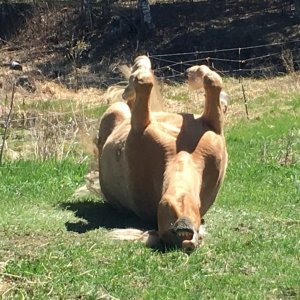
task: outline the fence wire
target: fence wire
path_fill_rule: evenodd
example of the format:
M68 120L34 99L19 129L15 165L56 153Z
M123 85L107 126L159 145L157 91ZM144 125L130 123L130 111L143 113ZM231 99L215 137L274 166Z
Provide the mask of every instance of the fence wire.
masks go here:
M300 62L299 50L300 40L294 40L285 42L259 45L255 45L250 47L239 47L227 49L216 49L208 51L199 51L179 53L157 54L148 54L152 62L155 75L162 81L180 81L184 79L184 73L187 68L193 65L206 64L219 73L226 76L238 75L238 77L263 75L267 74L274 75L279 74L284 68L284 46L292 44L296 46L291 50L288 50L291 56L291 61L285 63L290 63L295 70L299 70ZM96 131L99 123L99 119L90 119L84 116L84 112L95 109L95 107L91 107L80 110L74 110L59 112L36 113L35 115L23 116L17 115L12 117L11 122L12 136L16 145L30 143L34 149L35 157L47 158L53 152L60 158L64 153L65 147L68 154L78 146L78 139L81 132ZM259 49L265 49L265 54L243 57L243 51L251 49ZM0 118L0 127L4 124L6 116L4 113ZM21 137L19 130L27 130L28 134L24 137ZM219 56L224 53L230 53L232 57L226 58ZM0 144L8 141L2 141L2 136L0 133ZM253 67L246 64L256 62ZM266 60L270 60L269 65L266 65ZM64 119L65 116L70 116L68 120ZM275 57L276 64L271 60ZM280 52L277 47L282 47ZM194 57L202 55L204 57Z
M280 42L242 47L220 49L216 49L201 51L171 53L165 54L149 54L149 57L152 61L158 77L162 79L180 78L184 73L184 69L194 65L205 64L219 71L223 74L243 76L275 76L280 73L300 70L299 59L300 61L300 40L291 40L293 41ZM247 50L252 50L255 49L260 49L260 54L253 53L249 55ZM292 49L285 47L292 45ZM224 54L228 54L228 57L224 57Z

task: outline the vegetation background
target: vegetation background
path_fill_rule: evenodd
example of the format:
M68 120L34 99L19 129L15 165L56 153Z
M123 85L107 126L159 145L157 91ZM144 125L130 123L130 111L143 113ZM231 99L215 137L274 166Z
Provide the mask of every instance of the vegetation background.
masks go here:
M299 65L300 23L298 15L298 1L267 1L150 1L150 16L144 1L0 1L0 144L1 150L0 177L0 296L4 299L300 299L299 215L300 187L300 96ZM91 170L97 170L93 143L101 115L112 101L119 100L127 79L119 71L123 64L130 64L135 56L147 53L150 57L159 83L165 110L180 112L185 111L201 113L204 94L191 92L184 82L183 70L194 64L208 64L224 77L224 90L230 95L230 104L226 116L226 137L230 161L224 184L215 204L206 217L207 235L203 246L189 256L178 250L164 252L148 249L139 243L116 242L106 239L107 232L113 228L136 228L147 229L147 225L128 212L115 211L98 196L94 196L83 189L86 174ZM93 189L100 189L96 180Z

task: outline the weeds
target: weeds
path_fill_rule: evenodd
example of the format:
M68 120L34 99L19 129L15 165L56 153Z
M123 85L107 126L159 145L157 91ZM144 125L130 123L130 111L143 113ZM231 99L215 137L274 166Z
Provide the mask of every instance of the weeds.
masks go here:
M76 93L78 90L78 84L79 78L78 69L81 65L80 66L80 61L84 52L86 52L90 46L83 40L85 39L77 40L75 43L74 38L74 36L72 36L72 39L69 43L69 45L66 50L66 55L67 59L71 62L73 69L75 73L75 82L76 80L75 89Z
M280 165L296 165L300 163L300 158L299 154L300 146L300 133L298 129L292 129L282 138L276 142L271 139L264 139L261 145L261 158L262 162L274 162Z
M287 73L293 73L295 72L294 65L293 53L292 52L290 49L283 49L281 55L282 62L284 67L285 67Z

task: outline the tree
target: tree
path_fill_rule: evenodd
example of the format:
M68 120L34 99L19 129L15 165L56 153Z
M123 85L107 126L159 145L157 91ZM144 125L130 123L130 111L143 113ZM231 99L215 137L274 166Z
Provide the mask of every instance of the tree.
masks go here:
M300 19L300 0L295 0L295 14L296 18Z
M153 23L151 14L150 5L148 0L138 0L138 7L140 14L140 18L142 27L145 27L146 31L148 31L154 29L155 27L154 23Z
M93 26L92 13L92 7L91 0L82 0L82 10L85 21L87 22L90 28L94 27Z

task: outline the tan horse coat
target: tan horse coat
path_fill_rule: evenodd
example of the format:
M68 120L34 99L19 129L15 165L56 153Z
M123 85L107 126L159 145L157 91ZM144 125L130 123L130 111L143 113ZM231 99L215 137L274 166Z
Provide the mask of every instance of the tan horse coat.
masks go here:
M154 83L154 77L150 68L136 68L132 74L127 90L132 89L135 97L130 97L130 106L123 102L114 103L103 116L100 124L98 148L99 152L100 186L107 202L117 207L123 207L132 211L145 221L153 223L158 228L157 235L164 244L181 247L188 251L197 248L201 219L215 200L224 177L227 164L227 155L225 141L223 134L223 111L220 104L220 94L222 87L222 81L219 75L205 66L201 66L201 76L206 96L204 111L201 116L190 114L176 114L150 111L150 96Z

